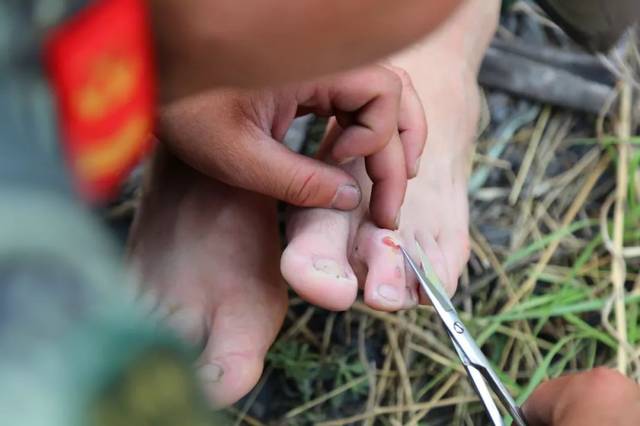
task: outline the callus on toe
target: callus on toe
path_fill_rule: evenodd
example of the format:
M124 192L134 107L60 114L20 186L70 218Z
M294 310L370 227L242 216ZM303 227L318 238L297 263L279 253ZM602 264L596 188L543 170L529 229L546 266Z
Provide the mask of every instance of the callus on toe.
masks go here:
M339 279L344 279L349 278L349 274L347 272L344 267L334 260L328 259L315 259L313 262L313 268L317 271Z

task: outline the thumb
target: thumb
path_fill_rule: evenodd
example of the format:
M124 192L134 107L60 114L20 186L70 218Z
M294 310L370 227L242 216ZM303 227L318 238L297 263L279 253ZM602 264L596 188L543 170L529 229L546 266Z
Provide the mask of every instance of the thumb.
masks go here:
M312 207L333 208L341 210L352 210L359 205L362 197L360 189L352 176L336 167L294 152L275 140L263 134L254 138L245 134L241 138L210 155L193 162L193 166L202 172L227 184L269 196L299 207Z

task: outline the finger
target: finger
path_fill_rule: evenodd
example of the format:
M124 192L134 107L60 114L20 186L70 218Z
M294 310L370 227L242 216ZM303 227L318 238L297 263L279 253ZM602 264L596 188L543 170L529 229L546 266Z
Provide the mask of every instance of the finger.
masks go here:
M404 163L404 152L397 132L386 147L378 153L366 158L366 170L373 183L370 204L370 214L374 223L383 228L394 230L398 228L400 220L400 211L405 195L407 184L406 169Z
M402 91L398 117L398 129L404 150L406 167L407 167L407 177L414 178L418 173L421 156L427 139L428 127L424 109L422 103L409 75L405 70L391 66L387 67L398 75L402 83Z
M638 425L637 421L640 415L640 388L633 381L616 371L606 368L601 367L585 372L561 377L544 383L538 387L527 401L523 408L525 415L534 425L594 426L615 424L620 425Z
M344 130L340 126L335 118L336 117L331 117L327 122L325 133L317 150L315 157L325 162L332 163L335 161L332 157L331 152L337 140Z
M254 175L245 177L240 174L236 175L230 173L224 178L229 185L239 186L252 191L262 193L299 207L314 207L333 208L341 210L351 210L357 207L360 203L362 195L358 184L352 176L337 167L304 156L293 152L274 140L264 140L256 144L250 152L242 161L251 164L263 164L254 170Z
M402 83L395 73L381 66L374 66L333 77L319 84L309 85L307 89L298 91L296 96L301 107L305 111L323 115L335 115L343 131L335 142L331 153L334 161L341 163L348 161L353 158L371 155L381 151L388 144L398 127L398 116L402 91Z
M530 426L545 426L552 425L554 414L554 410L557 408L560 398L569 386L570 382L575 378L572 374L542 383L532 394L528 399L523 406L523 412Z
M192 144L183 152L178 152L179 156L202 173L219 180L229 185L260 193L300 207L312 207L333 208L341 210L352 210L359 205L361 198L359 186L353 177L338 168L293 152L255 127L227 135L223 138L233 142L212 149L206 146L206 139L195 152ZM179 151L182 145L176 145L173 149Z

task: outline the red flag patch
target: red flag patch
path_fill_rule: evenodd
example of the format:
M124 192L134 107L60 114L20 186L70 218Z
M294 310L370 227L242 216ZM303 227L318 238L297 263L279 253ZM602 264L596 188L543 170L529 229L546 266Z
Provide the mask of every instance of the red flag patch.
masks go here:
M56 96L63 151L82 195L94 202L104 201L114 194L122 180L149 148L154 104L154 87L150 36L144 0L101 0L92 4L52 31L45 43L45 60L53 91Z

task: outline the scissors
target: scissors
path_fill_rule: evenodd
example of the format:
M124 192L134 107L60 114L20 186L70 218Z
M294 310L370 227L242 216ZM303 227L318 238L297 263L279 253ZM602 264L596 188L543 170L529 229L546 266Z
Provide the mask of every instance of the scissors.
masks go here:
M487 382L512 417L515 425L520 426L527 426L523 413L496 374L486 358L459 318L453 305L444 291L441 282L433 270L421 247L418 245L420 255L423 268L419 268L403 247L399 246L406 261L415 274L421 286L430 300L436 312L442 321L457 353L466 370L476 392L480 398L493 424L497 426L503 426L502 417L490 392Z

